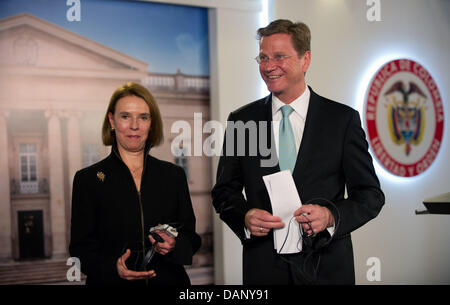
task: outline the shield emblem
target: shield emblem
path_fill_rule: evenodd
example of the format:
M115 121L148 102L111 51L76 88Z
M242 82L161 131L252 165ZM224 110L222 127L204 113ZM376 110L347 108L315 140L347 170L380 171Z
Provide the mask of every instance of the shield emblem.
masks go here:
M407 157L410 153L413 145L419 145L422 140L425 128L425 108L422 102L420 104L420 97L426 97L422 92L419 87L412 82L410 82L410 87L408 91L405 90L403 82L397 82L386 92L385 96L394 95L396 92L401 94L402 100L396 100L396 96L392 96L391 102L388 102L387 107L388 123L390 135L393 142L398 145L404 145L404 150ZM409 97L414 93L419 95L418 99L414 101L410 101Z

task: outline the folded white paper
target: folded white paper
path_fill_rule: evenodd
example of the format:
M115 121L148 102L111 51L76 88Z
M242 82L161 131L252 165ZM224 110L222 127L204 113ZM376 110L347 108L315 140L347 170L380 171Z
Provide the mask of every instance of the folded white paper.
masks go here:
M273 215L281 217L285 225L282 229L273 229L274 235L274 248L281 254L299 253L302 249L302 244L301 227L293 215L294 211L301 207L301 201L291 173L288 169L271 175L263 176L263 179L271 201Z

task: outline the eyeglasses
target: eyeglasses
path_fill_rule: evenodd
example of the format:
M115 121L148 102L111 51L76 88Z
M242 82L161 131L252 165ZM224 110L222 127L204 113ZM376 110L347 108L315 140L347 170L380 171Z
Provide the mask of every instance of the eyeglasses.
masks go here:
M261 55L256 56L255 59L258 64L267 64L271 59L274 63L278 64L281 64L284 60L293 56L294 55L282 55L278 54L271 58L267 56Z

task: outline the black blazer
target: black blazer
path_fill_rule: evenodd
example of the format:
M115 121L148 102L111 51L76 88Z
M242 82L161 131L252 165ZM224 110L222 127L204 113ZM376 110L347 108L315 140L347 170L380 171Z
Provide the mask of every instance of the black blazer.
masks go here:
M179 232L174 250L165 256L156 254L152 264L148 269L155 269L157 276L149 280L148 284L191 284L183 265L191 264L193 255L200 246L200 238L195 232L195 219L185 174L183 169L171 163L159 160L146 154L141 186L139 194L129 170L114 147L111 154L105 159L76 173L73 184L70 254L80 259L82 272L87 275L86 284L145 284L145 282L129 282L121 279L117 274L116 262L126 249L142 250L142 239L147 249L151 246L148 237L150 227L160 224L177 222L183 225ZM131 264L134 257L127 260L127 264Z
M352 245L350 233L376 216L384 203L384 196L375 173L358 112L347 106L319 96L310 88L311 96L302 139L293 175L296 186L303 204L314 199L313 203L327 206L332 213L337 224L335 234L330 238L328 233L319 234L322 240L317 283L334 284L351 283L355 282ZM243 243L243 276L244 284L276 284L281 282L277 275L278 269L283 269L279 262L279 257L273 248L273 234L260 238L254 237L246 239L244 231L244 220L246 212L252 208L264 209L272 213L270 200L263 181L262 177L280 170L278 165L267 167L261 166L261 161L270 159L259 151L255 156L249 155L249 143L246 137L246 156L227 155L227 136L225 136L223 151L218 167L216 184L212 191L213 204L221 219L230 227ZM252 121L270 123L272 119L271 94L265 98L244 106L230 114L228 121L242 121L246 123ZM257 141L259 146L262 139L268 143L276 157L271 128L264 130L258 127ZM348 198L343 197L347 186ZM324 198L328 201L318 201L317 198ZM246 198L241 194L244 187ZM304 250L300 256L306 255Z

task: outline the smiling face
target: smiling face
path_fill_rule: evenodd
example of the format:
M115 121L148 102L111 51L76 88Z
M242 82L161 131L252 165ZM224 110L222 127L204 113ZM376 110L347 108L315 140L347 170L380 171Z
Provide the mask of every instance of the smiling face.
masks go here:
M125 96L117 101L115 108L114 115L110 112L108 115L111 126L115 131L116 139L120 153L124 152L143 152L149 132L151 124L151 119L149 106L147 104L144 99L136 96Z
M262 37L260 41L260 57L267 57L271 59L266 63L262 62L259 66L261 76L265 82L269 91L285 103L290 103L304 92L306 85L304 76L310 64L310 51L306 51L300 58L292 45L291 34L278 33ZM277 62L271 58L284 57L281 61Z

